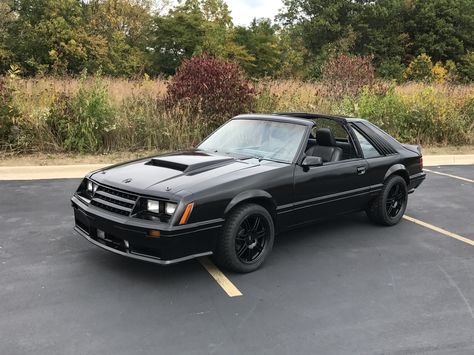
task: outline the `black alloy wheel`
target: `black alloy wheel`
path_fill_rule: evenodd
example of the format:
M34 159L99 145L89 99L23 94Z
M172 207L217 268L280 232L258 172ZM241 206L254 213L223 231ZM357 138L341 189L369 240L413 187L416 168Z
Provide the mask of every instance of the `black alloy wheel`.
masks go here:
M404 215L407 206L408 198L408 191L407 184L404 178L398 175L391 175L385 182L381 191L377 197L371 202L366 210L369 219L378 224L388 226L392 226L398 223Z
M241 224L236 236L235 246L235 250L240 261L247 264L255 262L262 254L266 246L270 231L269 225L264 216L257 214L253 214L244 219Z
M391 218L397 217L404 205L407 197L405 192L403 188L400 183L396 183L398 184L393 185L388 194L386 201L386 207L387 215Z
M263 206L256 204L250 203L238 206L230 212L226 219L222 234L218 240L214 256L215 261L221 266L236 272L245 273L251 272L259 268L271 251L273 246L275 233L273 220L269 212Z

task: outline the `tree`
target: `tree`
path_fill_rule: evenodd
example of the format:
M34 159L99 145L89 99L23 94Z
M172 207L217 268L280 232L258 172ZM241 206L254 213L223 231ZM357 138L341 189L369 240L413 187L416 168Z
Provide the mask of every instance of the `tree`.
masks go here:
M371 55L373 58L373 63L378 73L383 77L393 79L401 79L404 68L403 64L405 60L406 52L408 45L403 23L402 12L403 7L402 0L380 0L360 7L354 18L353 30L357 33L353 52L359 55Z
M0 21L0 56L6 57L3 48L8 48L11 55L8 56L10 63L18 63L22 68L23 74L32 75L43 73L68 74L76 74L85 69L96 72L100 67L106 73L112 75L130 75L141 72L146 64L146 54L149 25L151 19L149 2L144 0L92 0L87 2L78 0L18 0L11 2L11 6L7 7L2 3L0 12L9 11L14 21L9 21L7 26L2 25L8 20L4 15Z
M348 0L284 0L284 9L279 18L282 20L285 25L293 25L303 38L308 49L314 55L318 55L329 43L336 43L350 36L352 29L352 17L355 10L360 6L356 3Z
M474 51L470 52L465 53L465 55L461 57L459 68L459 72L461 76L461 79L465 82L474 82Z
M10 26L14 23L15 19L14 8L14 4L13 0L6 1L2 0L0 3L0 72L6 72L8 69L14 54L9 48L7 44L7 40Z
M276 76L280 78L284 78L288 79L293 78L303 78L305 75L305 60L308 56L308 52L301 37L296 35L291 28L280 28L277 33L278 39L278 48L280 53L279 62L279 67Z
M262 19L258 20L254 19L248 28L241 26L236 29L236 42L244 47L252 57L251 61L241 63L246 72L255 77L275 76L281 65L280 57L281 53L279 45L279 40L276 34L277 27L273 25L269 19Z
M238 61L242 66L249 62L253 61L253 57L249 54L244 46L236 42L236 34L229 8L224 0L201 0L201 7L205 20L204 24L205 32L204 40L202 46L199 50L200 53L206 53L224 59Z
M104 73L112 75L120 75L129 76L143 72L147 66L147 47L152 25L151 6L151 2L147 0L91 0L88 6L88 14L89 34L95 38L99 38L104 39L107 46L107 51L106 56L96 57L89 66L101 66Z
M338 53L372 56L377 73L386 77L399 79L405 66L419 55L425 53L433 58L434 62L460 61L462 56L469 51L474 50L474 8L472 0L439 0L435 1L419 0L284 0L285 6L278 19L285 25L290 25L293 32L302 38L309 53L305 60L310 71L309 76L315 78L319 77L321 65L327 58Z
M176 7L170 11L166 16L155 16L153 30L154 38L152 44L153 51L152 58L155 71L173 75L176 69L184 59L189 58L203 45L205 33L204 22L204 17L198 1L188 1L183 4Z
M183 60L202 53L225 59L234 60L240 63L246 63L253 59L247 52L245 48L235 42L235 32L229 10L225 2L221 0L187 0L182 4L177 6L164 16L155 16L154 21L154 39L152 45L153 51L152 58L155 70L170 75L174 73Z
M439 0L435 1L419 0L417 1L408 1L404 3L404 30L408 35L411 43L410 54L415 56L426 53L432 57L433 61L445 61L449 59L458 61L463 54L468 50L472 50L474 46L474 38L473 34L474 22L474 5L472 0Z
M79 1L73 0L24 0L16 3L15 11L17 18L10 27L6 41L7 45L14 54L13 60L19 64L25 74L34 74L52 71L58 73L77 72L83 69L81 65L87 57L88 37L85 27L84 14L84 7Z

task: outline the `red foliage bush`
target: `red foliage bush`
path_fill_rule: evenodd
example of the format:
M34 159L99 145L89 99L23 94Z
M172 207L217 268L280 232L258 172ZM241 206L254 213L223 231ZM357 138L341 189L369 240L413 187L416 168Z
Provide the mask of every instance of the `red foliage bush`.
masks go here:
M364 87L371 87L374 85L375 77L375 72L371 62L372 57L364 56L351 56L343 54L339 54L328 59L328 61L323 65L322 72L323 80L329 85L328 89L334 98L339 98L349 96L353 97L359 94Z
M254 90L250 84L244 77L240 68L237 63L227 61L219 59L203 54L184 61L171 81L168 87L168 101L175 105L178 102L187 101L197 109L212 116L216 115L222 118L228 118L234 115L250 111L255 99L255 94Z

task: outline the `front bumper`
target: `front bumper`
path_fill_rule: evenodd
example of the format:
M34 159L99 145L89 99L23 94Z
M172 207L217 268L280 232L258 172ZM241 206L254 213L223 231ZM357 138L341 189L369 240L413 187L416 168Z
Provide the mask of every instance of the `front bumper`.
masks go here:
M181 226L171 226L165 223L143 220L131 217L120 216L87 204L77 197L73 195L72 204L74 211L75 225L74 230L81 236L96 246L119 255L163 265L167 265L202 256L211 254L215 248L216 239L222 227L223 220L213 220ZM151 237L147 234L151 230L158 230L162 233L159 238Z

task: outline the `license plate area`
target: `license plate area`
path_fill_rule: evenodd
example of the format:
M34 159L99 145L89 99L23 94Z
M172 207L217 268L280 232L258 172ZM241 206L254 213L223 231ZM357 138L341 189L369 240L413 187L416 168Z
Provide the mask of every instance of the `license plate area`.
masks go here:
M96 240L98 242L107 246L123 252L127 251L126 243L124 240L117 238L112 234L104 231L104 230L97 228L93 228L93 233L90 235L92 239Z

